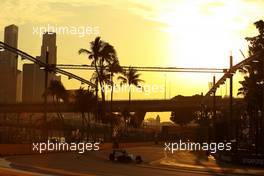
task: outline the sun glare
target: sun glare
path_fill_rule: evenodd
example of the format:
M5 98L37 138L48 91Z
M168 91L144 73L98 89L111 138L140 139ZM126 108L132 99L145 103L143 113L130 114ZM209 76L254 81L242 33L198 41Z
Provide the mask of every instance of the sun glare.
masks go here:
M201 4L187 7L183 6L179 9L175 9L175 12L171 13L166 13L160 14L159 19L168 24L168 27L164 31L169 33L171 39L170 48L170 63L175 66L184 67L214 67L220 68L227 67L229 63L228 58L231 52L236 56L239 57L239 49L245 49L241 44L244 40L237 32L245 28L236 21L239 14L239 10L234 10L234 5L239 9L240 4L235 4L230 2L221 4L223 3L216 4L210 3L206 5Z

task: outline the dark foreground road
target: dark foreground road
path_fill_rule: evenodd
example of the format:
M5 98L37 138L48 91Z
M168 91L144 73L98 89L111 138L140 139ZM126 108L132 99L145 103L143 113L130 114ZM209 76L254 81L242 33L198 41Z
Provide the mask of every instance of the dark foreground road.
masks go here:
M192 175L196 176L205 175L237 175L237 173L244 175L254 174L255 175L261 175L263 174L262 170L236 169L234 168L222 169L222 166L213 161L209 161L197 163L197 159L191 153L177 153L172 155L165 152L162 147L152 146L142 147L129 148L128 151L132 153L141 155L143 157L144 163L139 165L135 164L127 164L113 163L108 160L108 155L110 151L108 150L93 152L88 152L84 154L70 153L59 153L35 155L12 156L1 159L0 175L26 175L42 175L67 175L71 176L76 175L99 175L108 176L112 175L121 176L132 176L136 175L140 176L161 175L173 176L178 175L183 176ZM193 159L195 159L196 163L191 163ZM199 158L203 158L200 155Z

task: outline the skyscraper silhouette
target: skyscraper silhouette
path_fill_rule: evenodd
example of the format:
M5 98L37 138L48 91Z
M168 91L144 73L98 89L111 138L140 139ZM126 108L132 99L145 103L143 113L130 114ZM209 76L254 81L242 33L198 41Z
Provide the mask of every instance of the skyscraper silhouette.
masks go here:
M45 81L45 71L40 69L38 65L34 64L24 64L23 67L23 97L22 95L23 102L43 102L44 87ZM42 38L41 55L36 57L38 59L42 62L46 63L46 52L48 48L48 52L49 50L48 64L52 64L56 65L57 61L57 53L56 38L56 34L54 33L44 33ZM51 80L60 80L60 77L55 75L55 73L49 73L48 76L48 86Z
M17 65L17 55L8 51L5 50L0 52L0 80L1 84L0 89L0 102L3 103L12 103L16 102L18 98L16 94L20 92L17 89L17 82L18 84L17 78L18 74ZM17 48L18 34L18 27L15 25L10 25L6 27L5 26L4 37L4 42L9 45L15 48Z

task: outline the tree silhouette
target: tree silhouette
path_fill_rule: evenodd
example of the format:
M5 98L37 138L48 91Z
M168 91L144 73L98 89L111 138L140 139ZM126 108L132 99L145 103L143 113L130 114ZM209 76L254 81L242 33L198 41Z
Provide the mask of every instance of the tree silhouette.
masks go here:
M131 100L131 86L133 85L137 87L141 88L140 83L144 82L145 81L139 78L141 74L139 74L137 70L130 66L127 71L123 71L121 76L118 77L118 80L122 81L121 82L120 84L122 85L127 84L129 87L129 103Z
M85 131L87 132L87 128L89 128L90 124L90 113L88 112L89 110L92 111L95 109L96 99L95 94L94 96L94 91L87 89L89 90L84 90L84 88L80 87L75 93L75 105L77 110L81 113L82 119L82 128L81 132L82 136L82 138ZM87 117L86 119L85 112L87 112Z
M262 141L264 141L263 122L263 118L264 112L263 114L264 107L263 109L264 104L263 100L264 96L264 60L263 62L264 54L264 22L261 20L254 23L259 32L258 36L250 37L245 38L249 43L249 56L258 55L254 62L252 62L244 66L240 71L245 74L244 80L240 81L241 87L238 91L238 95L243 95L245 101L247 105L247 114L249 115L250 123L251 128L250 128L252 136L255 140L256 152L264 145ZM259 112L261 112L261 117L259 117Z
M113 97L113 91L114 83L113 79L114 75L118 73L122 73L123 72L122 68L119 64L119 62L120 61L116 60L114 62L109 64L108 69L109 74L110 72L110 76L111 92L111 104L112 106ZM112 107L111 108L111 113L112 111Z
M110 66L114 62L118 61L114 47L108 43L101 40L100 37L96 37L94 41L90 42L90 50L86 49L83 48L79 50L79 54L86 54L88 55L88 59L91 60L91 65L95 67L95 72L92 79L94 79L97 86L96 91L96 96L98 101L98 83L100 86L101 90L102 106L101 108L97 107L98 109L98 114L100 108L101 110L100 114L102 115L101 119L106 117L105 106L105 95L104 86L109 83L111 75L107 72L106 68Z
M68 95L66 90L64 86L61 81L55 80L51 80L49 86L47 90L47 94L48 96L52 96L53 102L55 106L57 106L57 111L58 109L57 114L58 118L62 120L63 123L64 121L64 119L60 111L58 106L57 105L61 103L62 102L67 102L68 100Z
M113 79L115 74L120 73L122 73L122 68L119 64L119 61L117 59L112 63L110 63L108 67L108 71L110 74L110 79L111 91L111 95L110 110L111 126L111 136L113 136L114 121L115 115L113 113L113 95L114 85L114 81Z
M172 110L170 120L176 124L179 124L181 126L185 126L193 120L194 120L194 113L188 109L181 109L173 111Z
M129 105L128 109L125 109L123 115L125 122L125 126L127 126L127 121L130 117L130 110L131 94L131 86L133 85L137 87L142 87L139 85L141 82L145 82L143 80L139 78L141 74L139 74L137 70L130 66L128 70L122 72L122 76L121 76L118 77L118 80L122 81L120 82L121 86L125 84L127 84L129 89Z
M83 48L79 50L79 54L86 54L88 55L88 59L91 60L91 65L95 67L97 77L101 88L101 93L103 103L105 100L105 94L103 89L104 83L104 79L103 75L105 75L105 68L116 60L117 60L116 52L113 46L108 43L101 40L100 37L96 37L94 41L90 42L90 50L86 49Z

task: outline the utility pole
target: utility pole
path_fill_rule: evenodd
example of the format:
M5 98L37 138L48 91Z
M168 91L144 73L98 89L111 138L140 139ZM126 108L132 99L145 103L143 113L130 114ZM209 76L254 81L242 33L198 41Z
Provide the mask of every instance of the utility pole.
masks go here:
M49 56L49 49L47 46L46 52L45 65L46 63L45 70L45 80L44 87L45 85L44 90L44 121L43 136L45 141L48 140L48 135L47 120L47 98L48 94L47 96L48 84L48 78L49 66L48 62Z
M229 107L230 113L228 128L229 126L228 130L229 129L228 139L231 139L232 137L232 132L233 132L232 128L233 124L232 126L233 116L233 73L230 72L230 98ZM230 60L230 70L232 69L233 65L233 58L231 53Z
M215 126L216 112L216 88L213 92L213 111L212 126L212 130L213 138L215 141ZM213 86L215 86L216 82L216 78L214 74L213 79Z
M214 90L213 95L213 118L217 117L216 116L216 90ZM215 86L216 82L216 78L214 74L213 79L213 86Z

